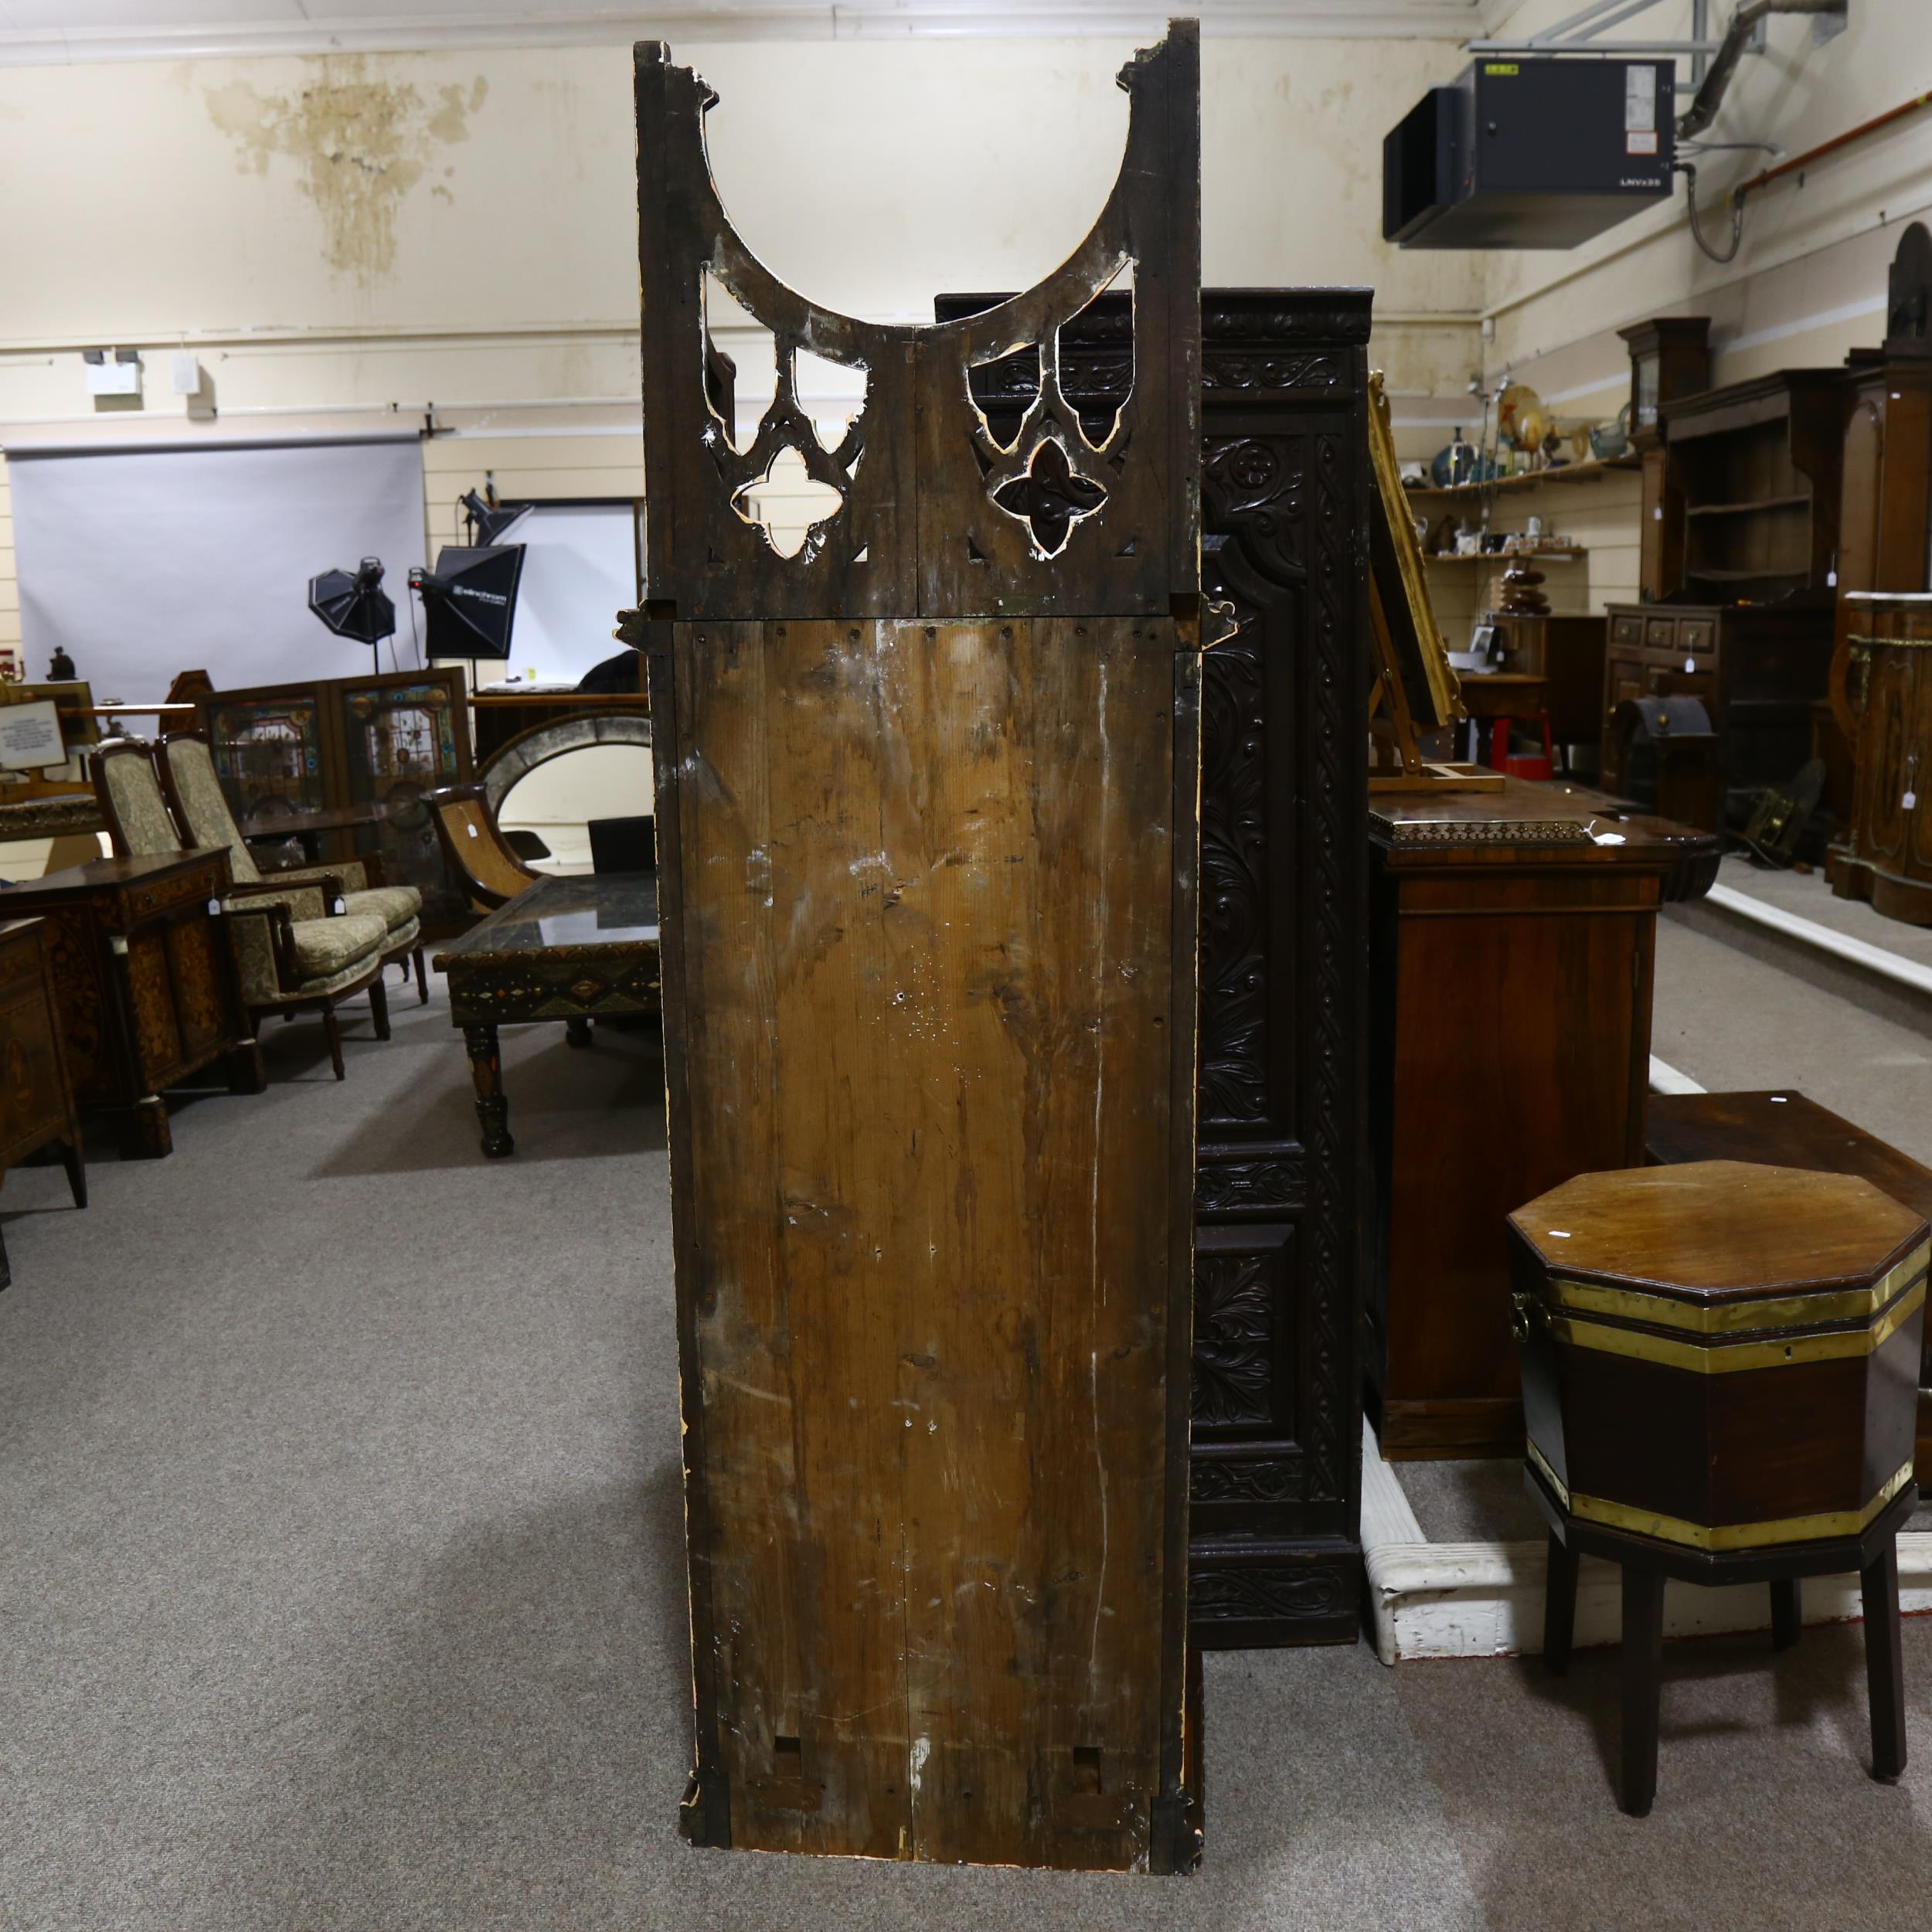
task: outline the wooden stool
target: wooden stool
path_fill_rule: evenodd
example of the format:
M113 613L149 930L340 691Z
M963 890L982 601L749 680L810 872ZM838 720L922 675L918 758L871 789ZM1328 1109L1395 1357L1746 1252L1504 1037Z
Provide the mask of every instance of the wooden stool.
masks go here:
M1896 1779L1906 1760L1895 1536L1913 1511L1915 1396L1929 1250L1927 1222L1861 1178L1730 1162L1706 1162L1578 1176L1509 1216L1527 1435L1526 1482L1551 1527L1545 1661L1560 1674L1570 1658L1579 1556L1600 1555L1623 1567L1624 1714L1621 1802L1633 1815L1648 1813L1655 1793L1665 1580L1770 1584L1776 1648L1798 1640L1801 1578L1856 1570L1862 1580L1875 1777Z

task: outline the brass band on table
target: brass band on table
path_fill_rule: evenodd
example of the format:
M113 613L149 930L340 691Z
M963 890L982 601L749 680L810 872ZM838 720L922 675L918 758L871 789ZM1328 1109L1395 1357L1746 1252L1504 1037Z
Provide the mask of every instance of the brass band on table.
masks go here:
M1528 1458L1566 1509L1576 1518L1606 1527L1705 1551L1716 1552L1860 1535L1913 1478L1913 1464L1909 1459L1861 1509L1713 1526L1706 1526L1570 1491L1556 1475L1532 1438L1526 1443Z
M1869 1321L1903 1290L1925 1275L1932 1258L1932 1241L1920 1244L1873 1284L1835 1293L1728 1300L1719 1303L1691 1301L1631 1287L1611 1287L1556 1276L1549 1281L1549 1297L1560 1307L1583 1314L1617 1317L1709 1335L1788 1327L1811 1328L1835 1321Z

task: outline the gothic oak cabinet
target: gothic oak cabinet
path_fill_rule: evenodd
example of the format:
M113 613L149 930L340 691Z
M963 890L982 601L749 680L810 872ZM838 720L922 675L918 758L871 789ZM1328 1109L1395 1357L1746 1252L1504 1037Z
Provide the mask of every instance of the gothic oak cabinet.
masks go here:
M1362 1170L1367 785L1362 734L1367 512L1366 387L1369 290L1206 290L1202 294L1202 587L1232 604L1239 628L1204 656L1196 1310L1192 1391L1190 1623L1196 1645L1220 1648L1355 1640L1360 1618L1358 1219ZM1107 295L1062 334L1061 386L1087 420L1109 422L1135 380L1128 298ZM975 393L996 433L1010 433L1034 381L1024 356L975 370ZM968 294L939 298L941 321L985 311L1001 298Z
M1130 128L1119 179L1087 238L1053 276L987 314L927 328L866 324L809 304L759 267L726 221L702 154L703 83L648 43L637 60L648 544L645 604L622 633L645 649L656 738L662 964L695 1679L695 1768L683 1821L698 1842L764 1849L1078 1869L1173 1871L1197 1857L1199 1708L1185 1645L1200 713L1198 36L1183 23L1123 70ZM1060 328L1131 267L1135 383L1105 427L1083 421L1060 378ZM742 439L706 380L706 291L716 286L773 335L777 396ZM835 498L788 555L759 519L757 490L784 455ZM829 445L798 405L797 361L807 352L864 372L864 406ZM1031 359L1036 388L1009 434L975 406L969 372L1019 352Z

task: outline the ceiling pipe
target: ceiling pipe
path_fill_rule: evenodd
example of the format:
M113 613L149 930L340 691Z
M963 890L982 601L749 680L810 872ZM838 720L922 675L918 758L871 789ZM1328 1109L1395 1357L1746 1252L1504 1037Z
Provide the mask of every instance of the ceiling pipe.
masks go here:
M1693 138L1713 123L1732 77L1753 31L1767 16L1774 14L1843 14L1849 0L1743 0L1733 13L1723 40L1689 107L1677 121L1676 134L1679 141Z

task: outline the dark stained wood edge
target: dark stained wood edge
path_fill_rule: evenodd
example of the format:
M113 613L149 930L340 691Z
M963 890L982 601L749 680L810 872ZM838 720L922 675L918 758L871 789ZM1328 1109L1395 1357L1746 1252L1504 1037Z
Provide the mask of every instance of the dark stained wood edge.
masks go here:
M679 1213L676 1203L695 1199L687 1035L689 1018L684 953L681 822L677 769L682 733L677 704L671 624L644 621L645 667L655 732L654 762L658 837L658 903L663 1055L666 1074L667 1138L675 1271L681 1283L702 1279L693 1217ZM692 1296L676 1297L685 1505L694 1710L694 1766L680 1821L684 1835L695 1844L728 1849L731 1843L730 1792L717 1728L714 1611L709 1563L712 1540L706 1481L705 1417L696 1308Z
M1166 155L1192 167L1192 178L1184 189L1190 206L1175 224L1182 195L1172 192L1161 199L1162 215L1171 224L1162 253L1168 310L1165 331L1171 372L1166 378L1169 415L1166 450L1171 521L1168 551L1173 598L1185 604L1185 616L1193 620L1199 600L1202 315L1199 26L1195 20L1174 20L1168 26L1169 57L1165 65L1168 91Z
M1168 1274L1165 1355L1167 1519L1163 1536L1162 1608L1162 1688L1158 1798L1153 1821L1150 1859L1160 1871L1179 1869L1184 1822L1173 1808L1185 1806L1185 1773L1190 1437L1195 1230L1191 1211L1196 1163L1196 1105L1201 736L1201 658L1183 639L1174 657L1172 817L1175 845L1171 908L1172 961L1168 1022L1170 1039Z

